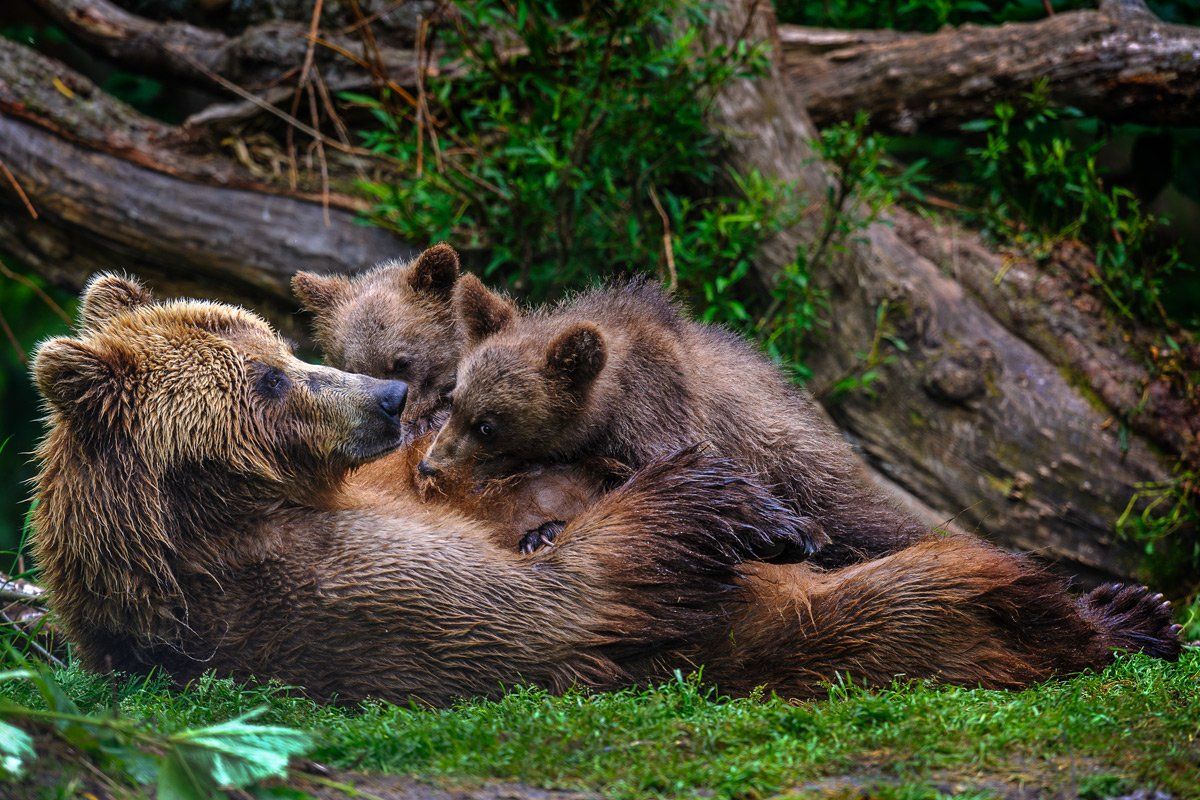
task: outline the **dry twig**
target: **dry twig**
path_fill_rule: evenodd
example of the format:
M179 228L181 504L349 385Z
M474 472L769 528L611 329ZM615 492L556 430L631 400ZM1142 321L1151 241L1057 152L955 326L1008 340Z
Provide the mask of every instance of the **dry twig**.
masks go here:
M678 284L677 274L673 252L673 239L671 231L669 218L657 195L655 188L652 184L649 188L649 195L652 203L661 220L663 227L663 236L662 234L664 252L669 278L669 288L672 293L676 291Z
M38 214L25 192L11 171L3 161L0 161L0 170L11 184L33 219L38 219Z

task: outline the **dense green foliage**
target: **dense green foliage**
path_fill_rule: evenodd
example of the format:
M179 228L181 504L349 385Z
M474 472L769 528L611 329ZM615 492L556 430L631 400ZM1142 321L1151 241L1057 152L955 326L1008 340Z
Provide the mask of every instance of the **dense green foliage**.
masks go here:
M623 4L480 0L459 5L463 24L445 34L447 50L468 67L466 77L429 81L419 120L395 98L351 97L374 112L381 127L363 134L366 145L401 161L412 178L363 187L379 199L371 218L416 242L448 239L465 248L486 250L485 273L541 300L600 277L649 271L682 288L706 318L749 327L748 293L734 288L747 274L755 247L790 215L786 191L752 176L727 175L720 167L721 138L708 128L707 111L715 93L729 80L752 75L762 66L762 52L745 48L705 50L696 46L703 5L693 0L643 0ZM518 59L506 55L516 48L529 54ZM796 323L811 325L812 313Z
M246 688L225 680L205 679L178 693L155 681L109 682L74 668L56 673L64 694L84 713L108 714L115 699L122 720L152 720L161 735L211 725L265 706L254 722L311 731L317 743L310 757L332 766L468 780L500 777L539 785L597 790L614 797L689 797L704 792L720 798L764 797L826 777L850 774L883 796L933 798L935 784L951 785L970 796L993 797L995 783L1021 779L1030 788L1048 788L1095 798L1111 797L1137 787L1161 789L1179 800L1200 797L1200 744L1195 737L1200 714L1200 652L1191 651L1177 666L1143 657L1128 657L1102 672L1013 693L912 684L874 693L838 684L824 701L794 705L775 698L723 699L689 679L656 688L595 695L575 692L559 698L521 688L494 702L475 701L444 711L376 704L347 709L320 706L275 688ZM29 707L44 707L36 688L24 682L0 683L0 694Z

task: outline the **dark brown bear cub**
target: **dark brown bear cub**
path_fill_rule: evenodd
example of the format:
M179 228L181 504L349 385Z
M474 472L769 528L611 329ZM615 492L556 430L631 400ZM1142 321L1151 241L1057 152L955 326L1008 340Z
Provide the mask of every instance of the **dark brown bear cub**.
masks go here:
M811 550L823 545L815 560L823 566L837 566L892 552L929 534L920 522L901 512L860 470L847 444L829 425L808 395L787 382L778 368L733 332L689 321L658 287L640 280L590 291L562 305L522 315L469 275L456 284L455 306L469 350L459 365L452 413L423 464L430 475L469 464L480 475L503 474L529 462L576 462L589 458L607 458L635 467L660 453L696 443L710 443L716 452L753 468L777 494L791 503L806 526L801 533Z

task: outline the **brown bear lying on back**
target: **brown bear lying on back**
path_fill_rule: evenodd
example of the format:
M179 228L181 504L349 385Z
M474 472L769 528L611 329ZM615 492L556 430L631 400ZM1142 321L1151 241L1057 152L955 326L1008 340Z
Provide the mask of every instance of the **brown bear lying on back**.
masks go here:
M641 280L593 290L557 306L524 314L469 275L456 286L455 306L468 350L459 365L452 412L422 465L429 475L470 468L478 476L505 474L527 463L579 462L588 459L611 459L634 468L661 453L697 443L709 443L717 453L745 464L792 506L803 521L802 533L822 566L840 565L892 552L928 534L927 527L898 509L862 472L845 441L832 429L809 396L786 381L780 370L735 333L686 319L659 287Z

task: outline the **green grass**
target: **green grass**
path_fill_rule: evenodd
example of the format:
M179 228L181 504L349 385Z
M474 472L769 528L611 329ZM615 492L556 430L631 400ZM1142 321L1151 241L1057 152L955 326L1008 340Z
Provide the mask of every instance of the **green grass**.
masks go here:
M597 790L614 797L765 797L801 788L801 794L841 795L830 777L847 775L872 787L872 796L910 799L939 796L938 786L976 797L994 796L1014 781L1101 798L1135 787L1158 788L1177 798L1200 797L1200 651L1189 651L1177 665L1140 657L1123 658L1107 670L1014 693L911 684L874 692L834 685L827 700L796 705L771 697L732 700L715 697L695 681L683 680L653 689L606 694L573 693L558 698L533 690L515 690L497 702L470 702L446 711L372 704L350 709L318 706L279 687L247 687L209 677L179 692L156 681L126 681L117 685L73 667L56 674L65 690L85 712L101 712L117 698L121 715L143 719L165 732L217 722L262 705L269 709L258 722L288 725L314 732L319 745L310 757L329 766L451 780L503 779L550 787ZM20 702L37 705L32 690L11 682L0 687Z

